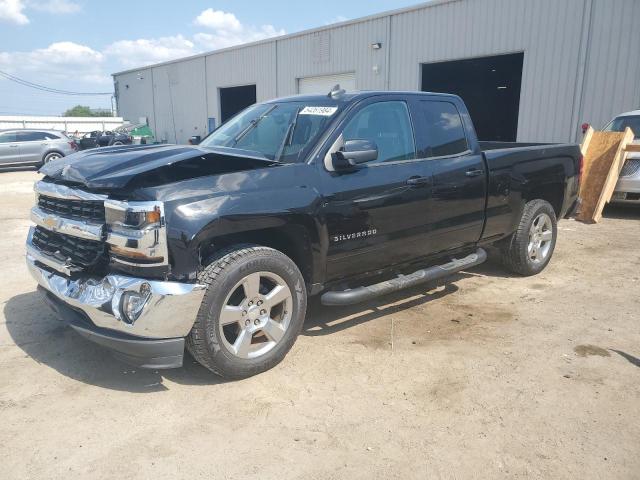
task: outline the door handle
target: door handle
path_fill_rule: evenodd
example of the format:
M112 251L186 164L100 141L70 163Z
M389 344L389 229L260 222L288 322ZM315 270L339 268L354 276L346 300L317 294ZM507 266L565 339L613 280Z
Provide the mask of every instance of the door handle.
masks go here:
M413 186L423 186L429 184L431 181L431 177L425 176L421 176L423 177L413 177L409 178L406 182L406 184Z
M12 148L18 148L18 145L8 145Z
M465 175L468 177L474 177L482 175L484 172L484 170L480 169L473 169L465 172Z

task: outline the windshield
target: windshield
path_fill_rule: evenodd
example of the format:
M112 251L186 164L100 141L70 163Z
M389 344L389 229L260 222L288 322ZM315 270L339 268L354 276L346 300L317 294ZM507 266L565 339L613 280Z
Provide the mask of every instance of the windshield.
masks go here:
M623 132L628 126L633 132L636 140L640 138L640 116L622 116L616 118L609 123L604 129L606 131Z
M312 105L307 102L285 102L281 103L260 104L249 107L221 126L202 141L201 146L215 146L242 149L257 152L271 160L290 163L299 161L305 148L313 144L315 139L322 132L338 110L337 106L316 104Z

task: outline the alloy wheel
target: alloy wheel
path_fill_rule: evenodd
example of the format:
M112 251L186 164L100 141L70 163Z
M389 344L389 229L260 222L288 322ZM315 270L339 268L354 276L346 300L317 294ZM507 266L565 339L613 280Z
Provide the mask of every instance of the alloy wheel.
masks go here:
M227 297L219 316L219 326L221 338L227 350L237 357L245 359L254 359L263 355L272 350L284 337L291 321L293 302L292 292L284 280L279 276L271 272L255 272L246 276L233 287Z
M548 257L550 253L553 237L553 225L550 216L546 213L541 213L533 220L529 233L529 241L527 249L527 253L529 258L532 263L537 264L544 262Z

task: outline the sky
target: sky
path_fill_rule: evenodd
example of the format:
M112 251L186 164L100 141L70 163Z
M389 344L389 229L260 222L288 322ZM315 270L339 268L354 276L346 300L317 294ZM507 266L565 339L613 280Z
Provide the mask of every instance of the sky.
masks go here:
M109 93L113 91L112 73L132 68L330 24L415 4L420 0L324 0L320 2L273 0L229 0L211 1L189 0L176 1L162 0L0 0L0 71L30 82L65 91ZM24 86L0 76L0 115L58 115L78 103L95 108L111 108L111 95L91 96L72 96L46 92Z

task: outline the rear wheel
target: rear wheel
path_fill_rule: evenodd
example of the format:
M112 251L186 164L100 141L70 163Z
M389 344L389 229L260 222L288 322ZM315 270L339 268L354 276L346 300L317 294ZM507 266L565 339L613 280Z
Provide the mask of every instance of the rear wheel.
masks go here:
M510 270L524 276L535 275L544 269L550 261L555 247L557 232L557 221L554 209L549 203L543 200L532 200L525 205L520 222L516 231L501 248L504 265Z
M187 339L187 348L194 358L205 367L224 378L243 378L268 370L279 363L291 348L301 330L306 312L306 290L303 277L294 262L280 251L261 246L236 246L222 253L207 266L200 276L200 281L208 287L195 323Z

